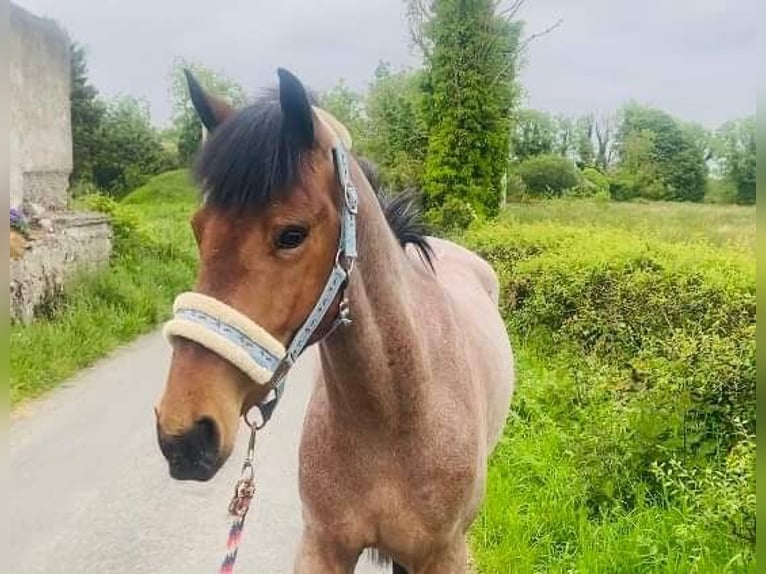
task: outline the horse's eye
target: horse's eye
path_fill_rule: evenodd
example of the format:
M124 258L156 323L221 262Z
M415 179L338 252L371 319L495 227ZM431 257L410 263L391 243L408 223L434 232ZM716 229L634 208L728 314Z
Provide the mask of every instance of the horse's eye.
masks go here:
M276 244L277 248L282 249L292 249L296 248L304 241L308 234L307 229L295 226L291 226L282 230L277 237Z

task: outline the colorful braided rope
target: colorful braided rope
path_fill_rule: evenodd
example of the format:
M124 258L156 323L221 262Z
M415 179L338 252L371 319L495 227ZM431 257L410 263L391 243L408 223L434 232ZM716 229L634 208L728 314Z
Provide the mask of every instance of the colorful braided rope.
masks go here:
M243 531L246 514L233 519L229 533L227 543L227 552L219 570L219 574L233 574L235 564L239 547Z

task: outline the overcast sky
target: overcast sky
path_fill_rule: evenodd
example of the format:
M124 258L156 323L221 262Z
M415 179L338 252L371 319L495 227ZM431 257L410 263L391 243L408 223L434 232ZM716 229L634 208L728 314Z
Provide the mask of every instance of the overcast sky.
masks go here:
M251 92L274 82L278 65L293 70L311 87L320 90L335 84L341 76L354 88L365 88L380 59L395 65L417 65L419 58L410 50L402 0L14 0L36 14L54 17L80 42L88 48L91 79L103 94L127 93L148 98L156 122L166 121L170 114L167 75L176 56L201 62L230 76ZM714 128L729 119L754 113L756 94L756 0L528 0L521 14L530 35L563 18L564 22L556 31L531 43L522 77L529 106L557 113L611 112L630 98L660 107L682 117Z

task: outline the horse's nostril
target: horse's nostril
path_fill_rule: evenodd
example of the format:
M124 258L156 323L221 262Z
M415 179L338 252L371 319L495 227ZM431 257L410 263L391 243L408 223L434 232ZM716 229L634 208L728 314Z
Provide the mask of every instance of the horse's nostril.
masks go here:
M218 427L214 420L208 417L203 417L193 424L191 428L183 435L169 436L160 432L158 437L161 451L168 460L171 476L177 479L186 480L208 480L216 473L221 463L219 453L219 434Z
M208 417L203 417L195 423L190 434L196 435L196 440L200 448L203 452L218 451L219 436L216 424L214 420Z

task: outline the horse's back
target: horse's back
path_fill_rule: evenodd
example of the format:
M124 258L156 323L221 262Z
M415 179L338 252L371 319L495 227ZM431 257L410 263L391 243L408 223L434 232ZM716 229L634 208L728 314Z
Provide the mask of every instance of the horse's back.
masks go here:
M433 248L436 255L435 267L443 272L466 271L472 273L478 282L486 291L494 305L497 306L499 301L499 283L496 273L489 263L473 252L453 242L437 238L429 237L429 243Z

